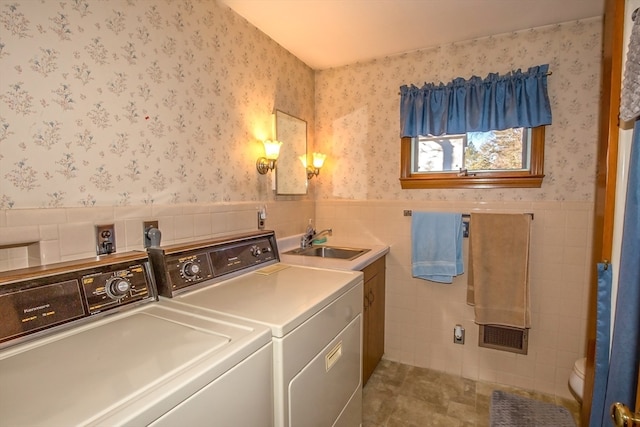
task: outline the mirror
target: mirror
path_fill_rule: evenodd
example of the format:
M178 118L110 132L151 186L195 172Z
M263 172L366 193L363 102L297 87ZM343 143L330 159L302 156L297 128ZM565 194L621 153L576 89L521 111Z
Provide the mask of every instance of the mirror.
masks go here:
M307 194L307 175L306 170L299 158L301 156L306 156L307 144L307 123L303 120L278 110L275 111L275 127L276 139L284 144L282 144L276 166L276 195L292 195Z

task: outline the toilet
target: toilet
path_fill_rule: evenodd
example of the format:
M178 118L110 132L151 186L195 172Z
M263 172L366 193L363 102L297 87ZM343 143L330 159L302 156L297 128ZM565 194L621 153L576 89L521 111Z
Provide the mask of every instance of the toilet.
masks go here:
M569 385L574 395L579 402L582 402L584 386L585 368L586 362L586 358L582 358L577 360L574 364L574 366L569 378Z

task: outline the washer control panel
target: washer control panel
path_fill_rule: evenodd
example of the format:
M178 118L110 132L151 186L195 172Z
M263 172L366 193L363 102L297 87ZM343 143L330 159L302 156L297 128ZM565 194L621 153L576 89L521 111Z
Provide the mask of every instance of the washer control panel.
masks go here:
M137 264L118 270L107 272L98 272L94 274L89 274L82 277L82 282L86 304L89 314L94 314L114 307L119 306L143 299L150 295L149 283L146 279L145 269L142 264Z
M101 259L94 259L36 267L0 273L0 311L2 318L0 325L0 347L16 344L30 338L89 318L134 304L153 301L157 298L146 253L125 254L109 255Z
M159 294L168 297L172 297L195 286L207 285L272 263L278 262L279 258L274 231L262 232L230 237L226 240L212 240L200 242L184 246L175 246L164 248L149 248L149 255L156 279Z

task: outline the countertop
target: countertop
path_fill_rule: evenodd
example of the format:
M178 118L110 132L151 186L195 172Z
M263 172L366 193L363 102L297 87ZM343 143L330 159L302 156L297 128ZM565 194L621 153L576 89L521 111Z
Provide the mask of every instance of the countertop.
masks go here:
M362 248L369 249L369 251L358 257L352 260L348 260L310 256L290 255L284 253L299 247L300 243L301 234L299 235L289 236L281 239L277 239L278 249L281 262L289 264L331 269L357 271L361 270L389 252L389 246L383 245L354 245L342 242L339 243L331 238L326 244L318 245L313 246L331 246L351 248Z

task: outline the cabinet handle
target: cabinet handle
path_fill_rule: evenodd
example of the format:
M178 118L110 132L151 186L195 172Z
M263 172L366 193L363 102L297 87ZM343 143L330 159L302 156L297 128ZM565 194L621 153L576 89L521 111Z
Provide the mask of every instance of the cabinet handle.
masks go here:
M367 310L369 308L370 304L368 296L365 295L364 298L364 310Z
M371 289L369 292L370 297L371 295L371 299L370 303L373 304L375 300L375 297Z

